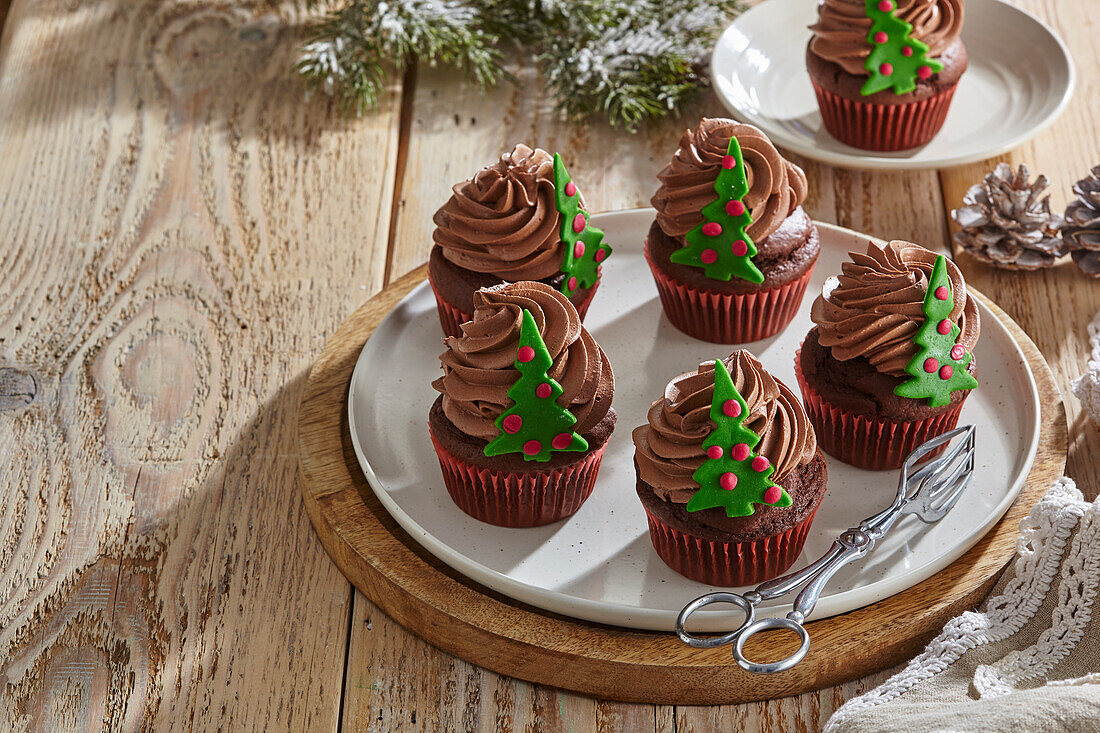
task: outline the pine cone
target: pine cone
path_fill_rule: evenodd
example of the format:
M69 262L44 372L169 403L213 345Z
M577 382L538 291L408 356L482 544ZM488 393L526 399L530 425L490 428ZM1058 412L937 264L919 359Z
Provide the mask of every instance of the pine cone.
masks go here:
M1094 277L1100 277L1100 166L1095 166L1089 176L1077 182L1072 189L1077 198L1069 204L1065 212L1066 222L1063 231L1063 237L1071 252L1073 259L1084 272Z
M1009 164L1001 163L977 185L971 187L964 196L964 207L952 211L952 216L963 229L954 235L954 241L979 260L1007 269L1032 270L1048 267L1067 252L1067 246L1058 236L1062 218L1050 212L1049 195L1040 201L1038 197L1050 184L1046 176L1039 175L1033 184L1028 184L1029 170L1023 163L1015 174Z

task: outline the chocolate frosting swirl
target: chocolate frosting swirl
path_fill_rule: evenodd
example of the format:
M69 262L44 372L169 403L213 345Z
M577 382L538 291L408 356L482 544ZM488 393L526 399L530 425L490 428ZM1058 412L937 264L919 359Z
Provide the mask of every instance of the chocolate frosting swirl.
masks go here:
M686 504L699 487L691 476L705 459L703 443L716 426L709 416L713 396L714 364L712 360L699 365L698 369L678 376L669 383L662 398L654 402L649 410L647 423L635 429L632 434L636 449L635 458L640 478L652 487L657 495L668 502ZM816 437L802 404L787 386L773 378L755 357L745 350L738 350L724 361L738 390L748 406L749 416L743 424L762 438L754 449L769 460L776 469L771 479L778 482L785 478L796 466L810 462L816 454Z
M451 198L435 214L433 240L442 250L443 256L454 264L472 271L489 273L507 281L538 280L553 276L561 270L564 252L560 236L560 213L556 210L553 176L553 157L545 151L518 144L495 164L482 169L472 178L453 187Z
M866 3L862 0L821 0L819 7L819 21L810 28L815 33L810 43L810 51L824 60L838 64L848 73L855 75L869 75L865 67L871 48L867 38L873 22L866 16ZM913 26L911 37L928 45L933 58L941 55L958 40L964 17L962 0L895 0L898 16Z
M727 151L731 137L736 136L741 147L750 189L744 200L753 218L746 232L757 244L776 230L785 219L794 212L805 199L807 192L807 177L799 167L784 159L763 132L752 126L721 118L704 118L694 130L685 130L671 162L657 175L661 185L650 201L657 211L657 222L665 234L682 242L686 234L703 221L701 209L716 199L714 184Z
M925 320L922 305L937 254L912 243L894 240L882 247L870 241L865 254L850 253L851 261L842 264L842 275L828 279L812 307L811 318L819 328L820 344L830 348L832 356L842 361L860 357L866 358L880 373L905 377L905 367L915 354L917 347L911 340ZM980 323L976 301L968 296L965 283L955 263L947 259L947 272L954 299L954 307L949 318L962 329L958 341L967 351L971 351L979 337Z
M489 441L499 433L494 422L513 402L506 394L520 375L514 367L524 308L531 312L553 361L548 374L562 386L563 393L557 400L578 419L573 431L583 435L602 421L610 410L614 388L614 379L608 358L582 324L575 308L560 292L540 282L519 282L480 290L474 294L473 320L462 325L463 336L445 338L447 349L440 357L445 374L431 385L443 395L442 410L455 426L465 433Z

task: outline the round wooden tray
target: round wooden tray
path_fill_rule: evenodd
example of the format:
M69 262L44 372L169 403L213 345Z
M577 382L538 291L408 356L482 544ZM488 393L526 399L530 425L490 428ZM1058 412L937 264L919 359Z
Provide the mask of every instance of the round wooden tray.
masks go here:
M666 704L703 705L771 699L829 686L900 663L916 654L950 617L976 605L987 594L1014 552L1018 523L1065 468L1067 444L1066 417L1061 397L1042 355L1023 331L995 304L975 293L1009 329L1025 354L1035 377L1042 407L1039 451L1024 488L1003 519L968 553L932 578L871 606L809 624L813 645L804 661L789 671L769 676L751 675L735 665L728 649L698 650L684 646L672 633L645 632L598 625L551 614L514 601L470 581L431 556L406 534L380 505L359 469L348 432L346 403L350 378L361 348L387 313L427 275L423 266L396 281L357 310L337 331L310 372L297 420L304 501L315 528L332 559L354 585L402 626L443 650L499 673L606 699ZM765 635L754 640L747 651L757 659L777 658L789 652L791 640Z

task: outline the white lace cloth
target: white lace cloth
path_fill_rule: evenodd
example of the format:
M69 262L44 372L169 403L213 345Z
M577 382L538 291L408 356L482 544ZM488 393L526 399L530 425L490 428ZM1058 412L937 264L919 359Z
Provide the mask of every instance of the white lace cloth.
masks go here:
M1091 349L1090 356L1087 366L1086 373L1071 384L1075 394L1081 402L1086 412L1095 423L1100 427L1100 312L1088 327Z
M1070 478L1058 479L1021 525L1016 561L978 612L967 612L949 622L939 636L901 672L877 688L848 702L835 713L824 730L831 732L926 731L1100 731L1100 619L1093 614L1100 578L1100 505L1086 502Z

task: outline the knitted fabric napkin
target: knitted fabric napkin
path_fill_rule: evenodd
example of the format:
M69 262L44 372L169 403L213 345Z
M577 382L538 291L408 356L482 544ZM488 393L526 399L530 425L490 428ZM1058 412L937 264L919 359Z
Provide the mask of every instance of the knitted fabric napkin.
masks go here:
M1029 733L1033 731L1100 731L1100 613L1093 617L1100 578L1100 506L1085 501L1071 479L1060 478L1021 524L1016 560L978 612L967 612L949 622L940 635L905 669L879 687L846 703L830 718L825 731L861 733L904 731L908 733L963 731Z
M1083 376L1073 382L1072 387L1075 394L1081 402L1083 407L1094 423L1100 426L1100 312L1088 327L1091 350L1086 372Z

